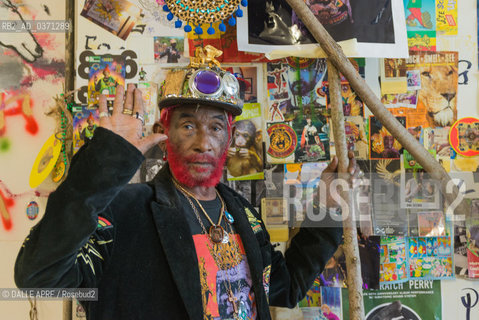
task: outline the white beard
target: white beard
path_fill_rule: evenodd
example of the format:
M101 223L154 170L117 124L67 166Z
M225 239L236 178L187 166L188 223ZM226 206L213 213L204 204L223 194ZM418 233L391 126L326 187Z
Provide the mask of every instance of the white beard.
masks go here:
M452 125L454 114L453 115L453 110L450 108L446 108L433 115L434 123L441 127L444 127Z

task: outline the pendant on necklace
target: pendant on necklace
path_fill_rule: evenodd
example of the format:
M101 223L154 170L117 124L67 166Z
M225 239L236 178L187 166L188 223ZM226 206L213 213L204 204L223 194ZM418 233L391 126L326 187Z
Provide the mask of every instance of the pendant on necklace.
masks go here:
M224 232L224 236L222 240L223 245L224 244L227 244L229 241L229 236L228 232Z
M225 209L224 214L230 224L233 224L234 223L234 219L232 215L227 211Z
M220 243L223 241L225 232L224 233L224 229L219 225L214 225L209 228L209 235L211 239L214 243Z

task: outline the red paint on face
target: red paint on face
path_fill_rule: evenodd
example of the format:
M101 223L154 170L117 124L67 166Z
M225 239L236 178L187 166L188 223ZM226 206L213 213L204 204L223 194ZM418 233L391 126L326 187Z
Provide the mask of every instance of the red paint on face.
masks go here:
M188 157L184 157L167 141L168 162L170 169L177 180L183 185L190 187L198 186L207 187L212 187L217 185L220 181L227 156L227 148L219 159L206 155L193 155ZM206 173L210 171L208 175L201 178L197 178L192 174L190 173L189 168L190 168L198 173ZM195 165L195 163L203 163L201 164Z
M201 186L204 187L212 187L217 185L223 173L223 168L226 161L231 121L232 117L229 114L225 120L223 111L214 107L203 106L199 108L187 106L180 106L162 113L161 121L169 138L166 143L169 166L172 173L177 180L183 185L189 187Z

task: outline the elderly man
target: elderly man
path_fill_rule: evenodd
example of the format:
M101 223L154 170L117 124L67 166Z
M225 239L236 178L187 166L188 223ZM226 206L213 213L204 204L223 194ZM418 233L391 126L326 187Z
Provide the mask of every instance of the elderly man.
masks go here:
M341 228L302 228L292 241L285 255L274 250L260 216L250 204L233 190L219 182L229 145L232 118L242 112L237 97L239 86L232 75L219 69L190 70L171 72L163 87L163 97L160 101L162 132L142 138L143 102L141 92L129 84L124 100L124 89L119 85L112 115L108 116L105 96L100 97L101 120L93 138L75 155L67 178L49 198L44 218L32 229L22 246L15 265L15 282L20 287L75 287L98 288L98 301L83 303L89 319L270 319L269 305L293 307L302 299L341 241ZM143 154L157 143L167 154L168 163L149 184L128 184L144 158ZM337 160L333 160L325 172L336 172ZM350 173L357 171L354 160L350 161Z

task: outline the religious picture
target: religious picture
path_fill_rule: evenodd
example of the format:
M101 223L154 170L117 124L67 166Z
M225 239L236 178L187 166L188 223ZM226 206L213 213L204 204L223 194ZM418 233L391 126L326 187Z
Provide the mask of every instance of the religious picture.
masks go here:
M125 70L124 61L118 56L105 55L101 56L90 56L90 64L88 88L88 104L90 107L98 103L99 94L105 94L108 100L113 100L116 94L116 88L120 85L125 86Z
M185 44L184 37L154 37L154 57L156 62L163 63L185 63L185 64L189 62L189 58L185 56Z
M122 40L126 40L141 15L142 11L138 6L126 0L87 0L81 13L82 16L122 39Z
M94 132L99 125L99 116L98 109L90 109L85 106L74 106L72 110L73 120L73 153L75 153L84 145L86 140L92 140Z
M228 150L226 163L228 180L251 180L264 179L263 166L264 166L263 151L262 127L261 106L259 103L248 103L243 105L243 111L241 115L235 118L233 129L231 144Z
M399 159L403 149L401 145L392 135L380 122L376 117L370 115L369 124L369 128L370 140L369 144L370 154L370 159ZM405 128L406 126L406 117L395 117Z

